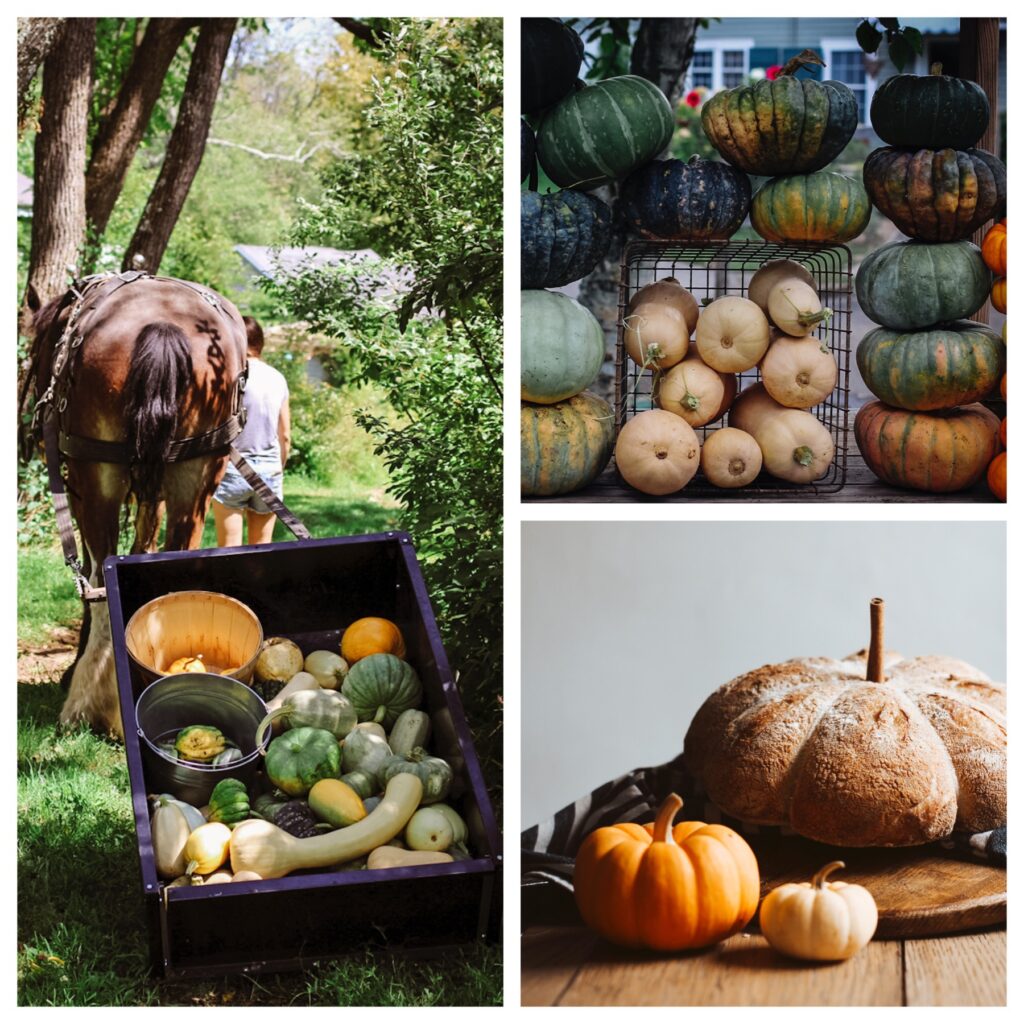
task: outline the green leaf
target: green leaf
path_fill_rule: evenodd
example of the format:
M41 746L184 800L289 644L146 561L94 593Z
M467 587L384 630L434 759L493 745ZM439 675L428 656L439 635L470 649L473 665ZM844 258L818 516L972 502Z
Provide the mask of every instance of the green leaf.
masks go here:
M903 31L903 36L910 44L918 55L923 54L923 38L921 33L918 29L911 27L906 27Z
M901 73L905 66L913 61L914 55L913 47L901 34L892 39L889 45L889 55L892 62Z
M865 19L858 26L856 30L856 38L859 46L867 53L876 53L883 39L883 33L878 30L869 20Z
M889 30L895 31L899 29L899 19L893 18L879 18L878 21L883 27Z

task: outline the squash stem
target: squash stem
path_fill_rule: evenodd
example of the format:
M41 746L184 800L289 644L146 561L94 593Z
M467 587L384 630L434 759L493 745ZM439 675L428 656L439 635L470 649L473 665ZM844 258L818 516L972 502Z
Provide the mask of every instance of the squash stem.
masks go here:
M813 462L813 451L808 445L802 445L794 449L793 456L795 462L805 467L809 465Z
M672 823L676 815L683 806L683 800L675 793L670 793L665 799L660 808L653 827L653 842L675 842L672 833Z
M778 77L795 75L798 70L815 66L825 67L826 65L822 58L815 52L810 49L805 49L800 53L791 58L783 67L779 72Z
M815 874L812 879L812 887L819 890L824 888L828 877L832 872L838 869L845 868L845 863L841 861L833 861L826 865L817 872Z
M871 631L870 644L867 663L867 681L885 682L884 659L884 599L875 597L870 601L870 627Z

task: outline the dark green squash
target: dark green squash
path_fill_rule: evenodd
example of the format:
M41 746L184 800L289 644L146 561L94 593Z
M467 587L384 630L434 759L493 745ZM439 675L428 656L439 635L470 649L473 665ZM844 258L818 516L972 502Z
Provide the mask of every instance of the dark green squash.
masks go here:
M870 219L871 207L867 194L860 182L832 171L819 171L808 175L792 175L771 179L763 185L753 197L750 211L751 225L767 241L824 244L841 244L863 233Z
M987 129L990 116L989 100L981 86L971 80L941 75L941 64L934 64L930 75L922 76L902 74L891 77L882 82L876 90L871 103L870 117L875 133L890 146L917 149L967 149L975 145Z
M855 132L859 116L857 100L851 90L841 82L795 78L796 72L803 66L823 63L813 51L805 51L790 60L774 80L765 79L716 93L705 102L701 111L701 121L707 139L729 163L751 174L773 176L816 171L831 163L843 150Z
M671 140L676 122L668 101L655 84L638 76L627 75L612 78L578 89L545 112L537 131L538 157L549 178L561 187L589 190L624 177L662 152Z
M391 654L377 653L360 659L350 670L342 685L342 692L355 709L361 722L374 721L389 729L402 711L419 706L422 699L422 685L416 672L408 663Z
M582 64L584 45L580 36L573 28L556 18L522 18L521 23L521 103L523 112L529 114L540 110L558 101L574 88Z
M988 296L992 278L978 248L968 241L933 243L911 241L891 243L870 253L864 258L856 275L857 299L864 313L874 322L893 329L914 330L969 317L983 305Z
M543 196L535 191L521 191L521 288L526 289L556 288L580 279L590 272L605 255L610 241L612 218L610 207L594 197L571 189Z
M284 733L271 742L265 753L265 769L268 779L280 790L292 797L304 797L313 784L323 778L338 778L341 773L341 752L336 738L326 730L309 727L301 727Z
M747 217L751 199L751 186L747 174L719 161L707 161L696 155L687 162L676 159L651 162L633 172L625 181L620 192L620 208L626 221L643 235L650 238L681 239L729 239Z
M866 160L863 169L863 180L872 203L906 235L925 242L945 242L968 238L988 221L1002 216L1006 202L1006 170L1001 161L992 154L982 150L929 149L913 150L886 147L874 150Z
M857 365L868 388L887 405L914 411L949 409L986 399L997 387L1006 366L1005 345L998 334L983 324L967 321L957 321L921 331L903 332L883 327L874 328L861 340L856 353Z
M531 177L536 171L536 140L534 131L525 119L521 119L521 182Z

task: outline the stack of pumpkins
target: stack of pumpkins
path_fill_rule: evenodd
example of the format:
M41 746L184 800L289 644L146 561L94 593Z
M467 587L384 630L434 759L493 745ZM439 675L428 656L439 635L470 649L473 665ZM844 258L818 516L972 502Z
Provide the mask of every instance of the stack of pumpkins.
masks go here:
M1006 198L1006 169L993 154L971 148L988 127L990 104L977 83L943 75L937 64L929 76L897 75L883 83L872 98L871 115L874 130L888 145L871 153L864 165L864 181L873 203L911 240L888 244L865 257L855 277L859 306L878 326L859 343L856 360L865 384L880 399L861 408L855 420L855 438L868 467L888 484L933 492L950 492L970 487L984 475L998 448L999 419L979 402L995 393L1005 369L1005 343L985 325L965 319L981 307L989 295L993 277L980 250L967 239L987 221L1003 214Z
M628 484L649 495L666 495L687 486L700 466L707 481L715 487L736 488L750 484L763 468L772 476L793 483L810 483L826 473L834 457L834 441L825 426L807 410L825 400L835 387L839 369L829 349L809 333L832 314L820 304L813 276L799 263L779 259L763 266L751 279L747 296L722 296L700 311L692 295L672 277L641 288L631 297L624 323L624 343L630 358L643 370L654 366L653 399L658 408L638 413L622 427L615 449L617 469ZM737 374L758 368L763 382L745 390L737 400ZM719 420L728 410L729 426L707 434L702 448L694 430Z
M861 183L852 178L824 168L838 157L854 134L858 121L858 106L854 94L844 83L795 77L800 69L824 65L816 53L806 50L789 60L774 80L765 79L714 94L704 105L700 114L705 135L727 162L745 173L770 177L751 198L750 217L753 228L767 241L838 245L859 236L868 225L871 207Z
M1006 219L1004 218L991 227L983 240L981 249L983 258L991 271L997 275L991 294L992 303L999 312L1006 314L1006 293L1005 289L1007 269L1006 242L1007 234ZM994 457L987 470L987 481L990 490L998 500L1005 502L1007 495L1006 472L1006 453L1007 429L1005 413L999 431L999 439L1003 450ZM999 386L1000 397L1005 404L1007 381L1005 371ZM1006 320L1003 321L1002 338L1006 343Z
M522 21L522 108L531 118L521 123L521 171L532 187L521 194L521 493L533 496L561 495L589 484L608 464L614 441L614 415L608 403L584 390L596 379L605 358L603 329L590 311L564 294L546 290L561 287L586 276L604 256L610 243L612 216L608 206L587 192L604 184L622 179L665 149L675 124L667 98L650 81L634 76L619 76L589 86L577 80L583 57L583 42L572 27L554 18L527 18ZM538 161L547 177L547 195L536 190Z

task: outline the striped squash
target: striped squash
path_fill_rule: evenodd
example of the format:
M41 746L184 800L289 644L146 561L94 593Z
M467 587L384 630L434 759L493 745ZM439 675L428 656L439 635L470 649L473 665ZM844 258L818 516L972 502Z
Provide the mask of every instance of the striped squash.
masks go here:
M860 341L856 356L861 375L871 392L888 405L914 411L950 409L984 399L996 389L1006 366L1005 346L997 333L982 324L969 321L958 321L929 329L907 333L883 327L874 328Z
M572 189L545 195L532 191L521 191L521 289L556 288L580 279L590 272L606 253L611 237L612 214L610 208L596 197Z
M982 306L988 297L992 276L983 260L979 249L970 242L926 243L911 241L891 243L870 253L863 259L855 280L857 298L863 312L874 322L893 329L914 330L969 317Z
M953 492L970 487L981 479L998 450L999 418L982 405L975 404L952 410L926 413L898 410L875 400L862 407L855 418L854 430L856 441L867 465L876 476L892 485L935 493Z
M820 171L810 174L792 175L770 179L754 195L750 210L751 225L767 241L827 244L840 244L859 236L868 225L871 209L867 194L860 182L850 177L829 171Z
M557 18L523 18L520 23L521 43L521 106L524 113L534 113L558 101L573 89L580 71L584 54L584 43L579 34L569 25Z
M552 405L521 404L521 493L525 496L548 496L566 494L586 486L599 476L609 462L614 446L614 415L611 405L589 392L584 392Z
M663 93L652 82L638 76L627 75L611 78L579 89L546 111L537 131L537 144L540 163L551 180L561 187L589 190L624 177L656 156L669 145L675 125L672 109Z
M552 405L582 391L597 377L604 359L605 343L602 328L592 314L576 301L561 293L539 290L523 290L521 294L521 400Z
M927 242L944 242L968 238L985 223L1002 214L1006 203L1006 168L996 156L983 150L923 149L915 151L885 147L873 151L864 163L863 180L872 203L907 236Z

